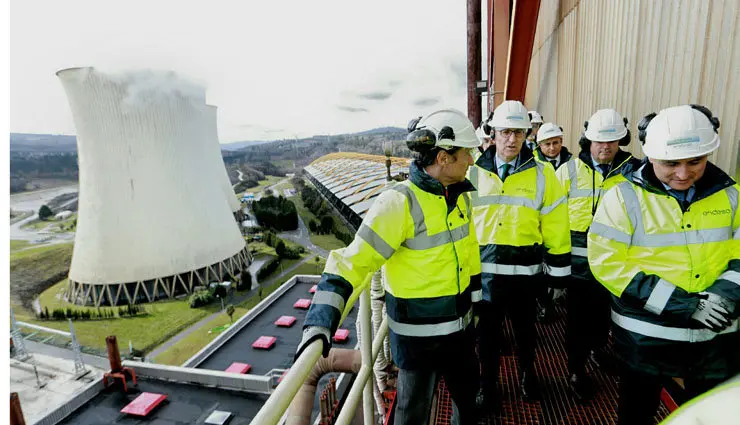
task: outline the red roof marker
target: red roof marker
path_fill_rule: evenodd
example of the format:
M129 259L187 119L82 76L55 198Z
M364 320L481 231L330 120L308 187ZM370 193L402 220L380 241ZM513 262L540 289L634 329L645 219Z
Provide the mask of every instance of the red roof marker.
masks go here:
M268 336L260 336L252 345L253 348L262 349L270 349L274 345L276 341L276 337Z
M295 308L302 309L307 309L309 308L311 304L311 300L309 299L299 299L294 303L293 307Z
M336 342L345 342L349 337L350 331L347 329L338 329L334 335L332 339Z
M249 364L237 362L233 362L225 371L226 372L242 374L247 374L251 370L252 366Z
M293 326L296 321L296 318L292 316L286 316L284 315L279 318L274 324L280 327L289 327Z
M313 285L309 290L309 293L313 294L314 293L317 291L317 285Z
M147 415L167 398L167 395L155 393L143 392L136 398L119 411L122 413L143 417Z

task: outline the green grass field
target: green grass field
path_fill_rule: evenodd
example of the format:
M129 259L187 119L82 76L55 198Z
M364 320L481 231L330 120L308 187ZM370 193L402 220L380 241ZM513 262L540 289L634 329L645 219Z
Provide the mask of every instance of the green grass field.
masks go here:
M181 340L155 358L154 361L159 364L176 365L180 365L191 357L218 336L218 333L209 333L210 330L216 327L225 325L229 323L229 318L226 314L222 314L210 321L204 326ZM322 270L326 262L322 259L318 265L312 260L307 264L303 264L296 268L293 272L267 287L263 288L263 297L265 297L274 291L294 276L300 274L317 274L316 269ZM256 305L260 300L255 297L244 302L236 306L234 317L235 322Z
M38 246L10 253L10 287L11 301L13 305L29 308L34 298L58 282L66 278L71 261L73 247L71 243Z
M29 241L23 240L10 240L10 252L12 252L27 248L33 245Z
M326 235L319 235L311 232L311 241L316 245L324 249L329 250L345 247L346 245L332 234ZM319 221L313 213L307 209L301 199L300 195L291 198L295 205L299 215L306 225L308 227L311 220ZM335 215L332 210L332 216L334 217L335 227L345 232L349 232L342 220Z

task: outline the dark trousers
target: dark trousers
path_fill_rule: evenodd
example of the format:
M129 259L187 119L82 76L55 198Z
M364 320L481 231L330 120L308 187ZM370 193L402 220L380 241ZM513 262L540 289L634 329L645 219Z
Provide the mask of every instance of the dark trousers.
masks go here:
M457 407L462 425L476 424L478 417L475 404L475 400L478 389L479 369L474 344L470 345L459 350L459 357L453 361L440 361L435 368L424 367L416 369L400 369L398 374L395 418L394 423L398 425L409 425L426 424L429 420L432 398L438 379L443 377L451 396Z
M655 416L660 403L661 391L665 381L670 378L651 375L625 367L620 374L618 417L618 425L653 425ZM709 390L722 382L722 380L710 379L688 379L684 380L686 395L691 399Z
M505 314L509 317L513 327L517 348L517 353L521 370L532 370L535 356L536 340L535 323L536 301L538 278L527 276L504 276L496 275L491 290L491 302L482 301L479 312L480 320L478 329L480 337L479 342L481 369L481 384L484 391L493 391L498 381L499 374L501 350L504 343L503 332Z
M566 345L568 358L568 365L570 373L584 374L586 361L591 351L605 347L607 343L611 322L610 293L595 279L588 280L572 278L568 289L567 304L568 308L567 315L568 316Z

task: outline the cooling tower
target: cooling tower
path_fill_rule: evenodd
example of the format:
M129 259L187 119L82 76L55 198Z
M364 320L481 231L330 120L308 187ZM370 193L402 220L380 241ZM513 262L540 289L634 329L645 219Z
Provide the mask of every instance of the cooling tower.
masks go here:
M212 105L206 105L206 128L208 136L206 146L207 151L204 160L210 164L218 181L219 186L223 192L228 202L231 211L236 214L241 208L241 204L237 198L230 181L221 152L220 142L218 138L217 121L217 107Z
M247 267L249 259L245 244L222 191L217 187L218 177L210 174L214 167L204 166L203 147L211 136L207 127L204 89L181 84L171 75L144 73L112 77L91 68L74 68L57 72L67 95L77 132L79 171L79 198L78 221L69 279L68 298L75 303L96 305L147 302L191 292L193 287L224 279Z

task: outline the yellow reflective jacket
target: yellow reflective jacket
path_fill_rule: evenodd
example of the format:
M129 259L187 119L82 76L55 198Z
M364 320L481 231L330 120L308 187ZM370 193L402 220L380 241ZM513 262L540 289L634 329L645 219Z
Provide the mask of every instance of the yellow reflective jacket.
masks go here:
M617 184L625 180L622 174L630 171L640 163L630 153L620 150L616 154L609 171L606 176L594 169L591 155L589 150L582 150L577 158L572 159L558 169L556 174L568 197L568 205L572 251L572 275L577 278L584 279L592 279L588 266L586 247L586 233L593 219L593 215L604 193Z
M496 174L495 155L495 145L492 145L469 170L469 179L478 190L472 194L474 220L481 251L483 290L484 299L490 300L490 288L494 275L535 275L545 271L548 275L561 277L570 276L570 242L566 200L565 195L555 176L553 167L536 161L529 150L523 148L517 160L517 166L504 181Z
M480 259L477 241L471 218L471 206L468 192L475 188L467 181L444 187L413 162L410 168L410 179L396 184L381 194L368 212L353 241L348 247L331 251L304 325L325 327L335 331L339 323L369 281L369 276L385 264L386 282L386 307L394 359L399 366L412 367L422 354L411 352L408 345L425 344L435 337L442 337L466 330L472 321L472 305L481 299L480 274Z
M617 350L629 364L649 373L683 376L689 372L694 376L722 378L740 362L739 351L730 351L730 345L740 349L737 317L740 311L740 217L737 213L740 186L709 162L704 175L696 184L693 199L683 205L667 192L655 175L649 162L645 162L636 171L625 174L625 180L607 192L601 201L588 234L588 261L594 276L614 295L612 317ZM720 333L715 333L691 319L703 291L717 294L736 304L732 326ZM683 348L683 344L703 343L702 350Z
M561 149L559 156L560 163L555 167L552 163L550 158L546 157L539 147L535 149L534 153L535 159L543 163L548 163L553 166L556 172L561 168L569 161L570 161L573 155L564 145Z

